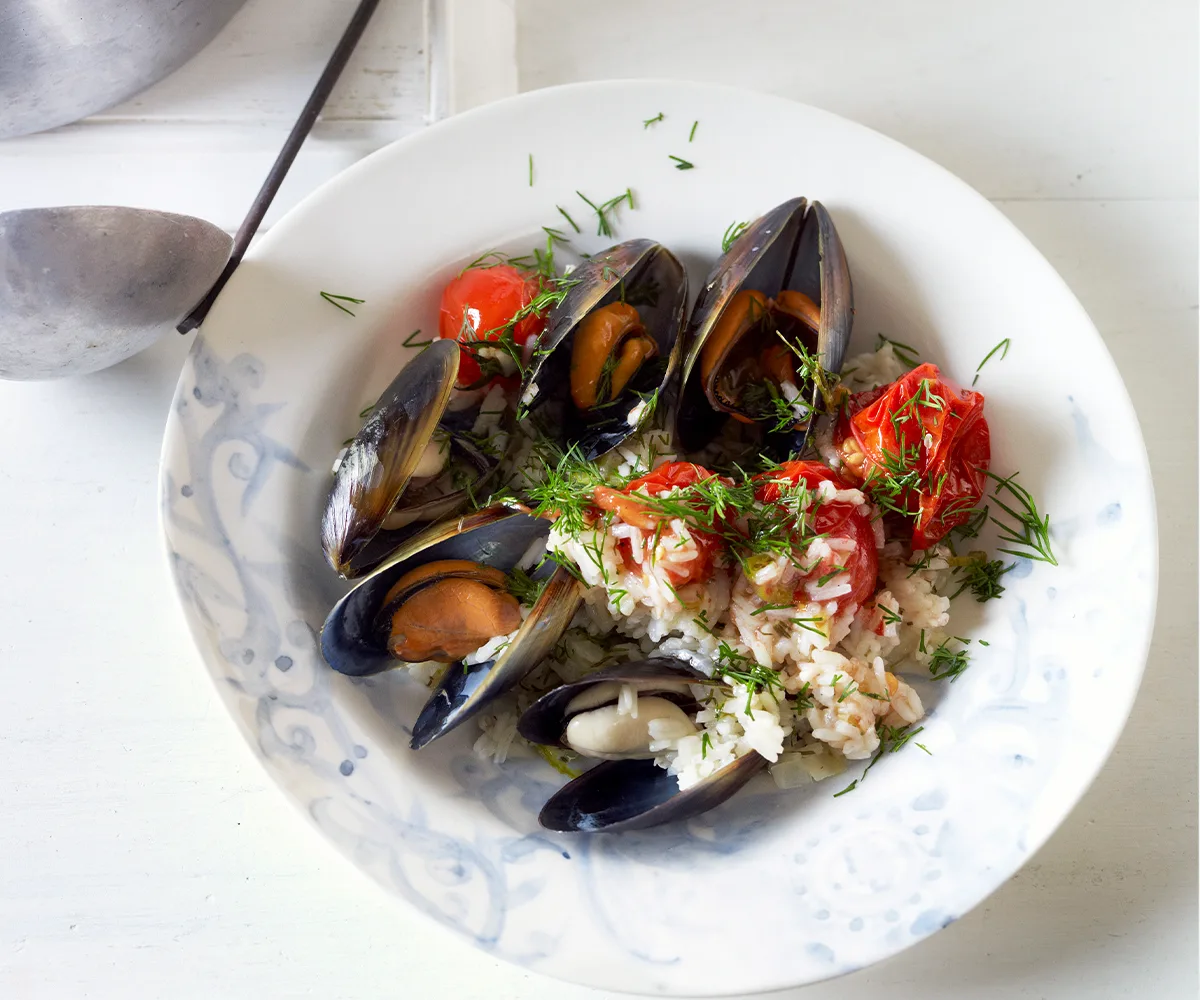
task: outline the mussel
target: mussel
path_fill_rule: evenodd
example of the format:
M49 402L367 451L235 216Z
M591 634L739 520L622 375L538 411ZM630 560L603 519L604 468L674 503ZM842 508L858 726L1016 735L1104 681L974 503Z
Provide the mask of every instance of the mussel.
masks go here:
M658 738L687 736L697 730L690 717L699 707L691 686L708 679L681 661L669 657L623 663L599 670L579 681L561 686L541 697L522 714L517 729L529 742L564 747L601 762L561 788L545 803L538 817L542 827L558 831L613 831L639 829L690 818L721 804L767 765L766 759L752 751L681 792L676 777L652 761L650 723L655 721Z
M568 625L581 600L580 587L568 571L545 564L531 570L533 580L546 583L524 621L517 600L509 593L507 573L538 557L552 523L516 507L494 506L429 526L405 541L381 564L333 607L321 631L321 648L326 661L337 671L352 676L373 675L407 662L435 661L448 664L414 725L410 744L416 750L446 733L491 703L549 654ZM462 662L492 639L514 633L513 637L479 662Z
M479 413L478 393L470 397L454 391L460 356L459 346L451 340L436 340L410 360L380 396L357 436L349 443L337 467L321 521L322 545L328 562L342 577L355 578L375 567L402 540L430 522L457 512L468 503L471 488L477 491L494 473L501 457L495 449L477 442L471 432Z
M853 323L852 287L847 260L831 217L822 204L797 197L772 209L745 230L710 272L693 308L687 329L681 398L676 413L676 437L683 450L696 451L710 442L728 419L758 426L787 445L783 450L801 449L813 416L824 407L823 387L812 376L814 360L827 372L840 372Z
M576 444L584 458L592 461L614 448L646 424L655 406L666 404L682 353L681 335L687 303L687 276L681 264L668 249L650 240L640 239L618 244L585 260L569 277L574 283L561 303L553 309L522 384L521 411L542 423L542 429L565 446Z

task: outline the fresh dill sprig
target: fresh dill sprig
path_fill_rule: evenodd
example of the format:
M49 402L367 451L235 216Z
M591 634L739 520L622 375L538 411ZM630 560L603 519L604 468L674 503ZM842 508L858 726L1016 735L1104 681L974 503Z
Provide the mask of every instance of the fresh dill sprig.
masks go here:
M876 724L876 731L879 738L879 746L861 775L832 797L839 797L857 788L859 784L865 780L869 772L885 754L898 752L924 730L923 726L914 729L912 724L897 727L887 725L881 721ZM920 744L915 744L927 753L931 752Z
M911 368L917 367L920 363L920 358L915 348L887 337L879 333L875 350L877 351L885 345L890 344L895 355L902 363Z
M972 382L972 387L978 382L981 371L988 362L997 352L1002 350L999 360L1003 360L1007 355L1011 343L1011 339L1006 337L997 344L984 358L977 367L974 378Z
M745 221L735 221L728 226L725 231L721 243L722 253L728 253L733 244L746 230L749 226L749 223Z
M432 338L423 340L414 340L414 338L419 337L422 331L418 329L411 332L402 343L402 346L411 348L428 346L433 342Z
M846 390L839 388L840 376L836 373L824 368L818 356L810 351L801 343L786 338L777 330L777 334L782 343L792 352L796 359L797 376L816 387L824 406L823 413L832 414L837 412Z
M739 402L740 407L747 413L765 423L771 423L769 433L781 433L795 426L801 419L792 403L781 394L773 380L766 379L746 385L742 390Z
M341 303L349 303L357 305L365 303L364 299L350 296L331 293L324 291L320 291L319 294L321 298L333 305L337 308L353 317L357 314Z
M660 112L653 117L645 120L643 120L643 128L647 129L652 125L664 120L664 113Z
M507 356L515 366L516 372L523 374L524 368L523 350L516 342L513 326L511 325L499 332L499 336L493 337L489 335L496 331L488 331L486 335L475 337L461 336L459 341L461 350L475 361L480 370L479 386L496 377L508 374L500 358L491 352L498 351ZM463 324L467 324L466 315ZM474 385L468 388L478 387Z
M570 238L562 231L553 227L543 226L542 229L547 235L548 239L548 246L551 250L555 245L570 245Z
M819 588L824 586L839 574L845 571L846 567L842 565L838 565L831 570L820 577L817 582L817 587Z
M704 631L711 635L715 636L716 634L712 625L709 621L706 609L701 608L697 613L696 617L693 618L693 622L699 626Z
M560 567L564 569L576 580L581 583L586 583L581 572L572 558L556 551L551 551L546 554L550 559Z
M694 139L695 134L698 126L698 120L695 120L692 125L689 133L688 142L691 143Z
M694 164L683 158L669 154L669 159L675 161L675 169L680 170L689 170L694 168Z
M532 607L540 597L548 581L549 577L537 581L527 572L519 567L514 567L509 573L507 579L507 587L509 592L520 604Z
M1006 590L1000 582L1000 578L1015 567L1015 563L1005 564L999 560L989 560L983 551L974 551L963 557L952 557L950 561L960 574L961 585L951 596L951 601L969 589L976 598L977 602L982 603L1000 596Z
M481 254L469 263L459 272L460 277L466 270L478 269L488 269L503 265L514 264L519 260L497 250L489 250Z
M576 194L590 207L597 216L598 224L597 235L610 237L614 235L610 214L623 202L627 202L630 209L635 209L634 197L631 188L627 188L626 191L598 205L577 189Z
M795 704L794 706L797 711L805 711L815 706L810 694L811 686L809 681L805 681L799 690L795 695Z
M950 637L942 642L930 652L930 658L929 668L931 679L937 680L950 679L953 683L969 666L969 652L965 647L966 640L955 637ZM964 648L953 650L949 645L954 642L962 644Z
M561 206L555 206L558 211L571 226L575 233L581 233L581 229L568 212Z
M793 604L789 602L787 603L764 603L758 606L755 610L750 613L752 617L772 611L779 610L792 610Z
M1052 551L1050 535L1050 520L1048 515L1042 515L1029 491L1016 482L1017 472L1005 478L988 471L987 475L997 483L992 499L1015 523L1008 524L993 515L989 518L1001 530L1000 541L1009 545L1021 546L1019 549L1003 548L998 551L1021 558L1042 561L1057 566L1058 562ZM1015 507L1001 499L1002 491L1014 497Z
M587 516L592 505L592 497L595 487L603 484L603 477L596 465L586 459L575 443L565 452L548 441L534 455L542 464L544 477L542 482L530 487L529 496L534 514L556 517L563 531L575 536L587 526Z
M798 616L787 619L791 624L796 625L802 629L811 632L824 638L828 638L828 634L826 630L819 626L826 620L821 616Z
M528 153L528 187L534 187L534 170L533 153Z
M966 520L951 530L950 536L965 539L978 537L979 533L988 520L989 509L987 505L973 509Z
M711 746L711 735L707 730L702 734L701 741L701 758L705 759L708 751Z
M747 689L746 714L752 718L751 704L754 696L765 689L770 694L782 689L782 682L777 671L769 667L764 667L755 660L737 651L727 642L722 640L718 647L716 671L723 679L743 685Z
M882 605L876 605L884 624L898 624L902 623L902 616L892 609Z

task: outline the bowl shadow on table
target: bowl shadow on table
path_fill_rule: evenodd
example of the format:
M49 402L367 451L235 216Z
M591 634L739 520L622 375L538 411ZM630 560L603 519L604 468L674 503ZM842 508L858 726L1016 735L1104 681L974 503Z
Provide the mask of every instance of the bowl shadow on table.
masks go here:
M139 412L137 419L144 419L148 425L158 428L165 417L186 355L194 338L180 336L170 327L165 327L161 337L144 350L113 366L93 373L71 377L50 383L72 393L101 396L120 395L126 407L133 400Z

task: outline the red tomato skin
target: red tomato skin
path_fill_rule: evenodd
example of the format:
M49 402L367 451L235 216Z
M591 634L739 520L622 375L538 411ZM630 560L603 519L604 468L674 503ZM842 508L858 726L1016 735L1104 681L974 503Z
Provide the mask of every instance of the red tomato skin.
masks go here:
M644 487L651 492L677 487L682 488L714 477L714 473L704 467L694 463L683 461L676 461L661 465L646 475L633 480L624 488L623 493L632 493Z
M981 393L959 387L943 377L936 366L924 363L893 383L852 396L835 429L835 445L845 454L856 452L861 458L860 472L868 481L873 472L886 470L885 457L916 453L906 467L919 473L923 487L911 489L896 500L915 516L912 540L914 550L925 549L941 540L950 530L966 521L985 493L990 456L990 431L983 413L985 399ZM943 407L910 404L922 390L922 383L927 381L929 394L943 399ZM847 474L854 474L853 465L846 465Z
M516 314L529 305L541 291L541 278L510 265L499 265L491 268L469 268L450 281L443 290L439 312L439 337L467 342L498 339ZM539 335L545 329L545 312L527 315L513 327L513 340L522 347L530 337ZM477 384L482 375L478 362L465 350L461 355L458 382L460 387Z
M755 481L764 484L756 490L756 497L762 502L773 502L779 498L779 482L786 481L794 484L802 478L809 489L816 490L822 481L830 481L840 490L853 488L851 483L829 467L821 462L805 460L794 460L782 463L777 468L765 473L761 473L754 477Z
M683 488L707 479L714 478L715 474L703 467L689 462L673 462L664 464L646 475L632 481L622 490L618 491L605 487L597 487L594 498L599 508L617 513L624 521L652 531L651 522L661 521L661 517L649 510L638 510L636 500L630 496L643 487L647 493L653 494L676 487ZM685 571L681 572L672 567L665 567L673 585L679 587L694 583L703 583L711 578L717 555L724 545L719 535L694 530L690 531L698 549L698 557L686 565ZM617 544L628 568L635 570L639 568L633 560L629 542L623 539Z
M843 502L827 502L819 505L813 515L812 527L816 533L848 538L856 542L856 548L846 568L850 575L851 592L838 600L847 604L861 604L874 593L878 574L878 559L873 528L868 518L859 511L857 505ZM782 463L777 470L754 477L763 484L755 491L760 502L769 503L779 499L781 480L796 483L803 479L810 491L817 489L822 481L831 481L838 490L854 488L842 476L820 462L799 460ZM818 579L834 566L821 564L808 577ZM797 598L807 600L802 587L797 590Z

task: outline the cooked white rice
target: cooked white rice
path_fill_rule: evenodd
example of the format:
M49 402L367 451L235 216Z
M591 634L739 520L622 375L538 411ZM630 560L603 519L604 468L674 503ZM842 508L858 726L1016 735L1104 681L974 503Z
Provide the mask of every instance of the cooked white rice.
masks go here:
M792 592L793 585L825 558L848 564L855 541L834 537L814 538L798 562L783 556L758 563L750 579L740 566L717 564L706 583L675 585L703 552L685 521L673 519L651 532L609 516L573 535L555 523L546 547L576 566L586 588L581 608L555 651L518 689L480 716L475 753L501 763L521 741L515 730L518 714L547 689L581 678L606 663L656 656L680 658L708 677L720 679L731 657L777 673L778 684L749 688L736 678L725 677L725 684L694 684L691 691L702 706L686 727L673 717L647 721L653 758L686 788L752 750L767 758L777 785L788 788L840 774L850 761L868 759L880 749L878 726L906 727L924 717L917 692L898 675L927 668L931 650L948 635L949 600L939 592L949 576L948 550L939 546L915 563L900 542L885 542L881 520L862 492L823 482L817 492L820 501L853 504L874 524L880 589L863 605L846 604L852 586L849 572L804 583L806 600L784 608L763 607L763 592ZM673 459L668 431L648 430L630 439L600 461L605 475L636 478ZM908 369L887 342L878 350L849 359L843 384L855 392L895 380ZM525 489L542 478L531 440L520 434L509 463L514 486ZM815 428L813 440L824 462L836 470L840 465L827 420ZM482 663L503 648L512 635L495 637L465 660ZM622 690L614 710L621 715L637 714L636 693ZM498 433L499 414L477 420L476 433ZM417 664L409 672L429 683L436 674L435 665ZM485 401L483 410L503 410L503 394Z

